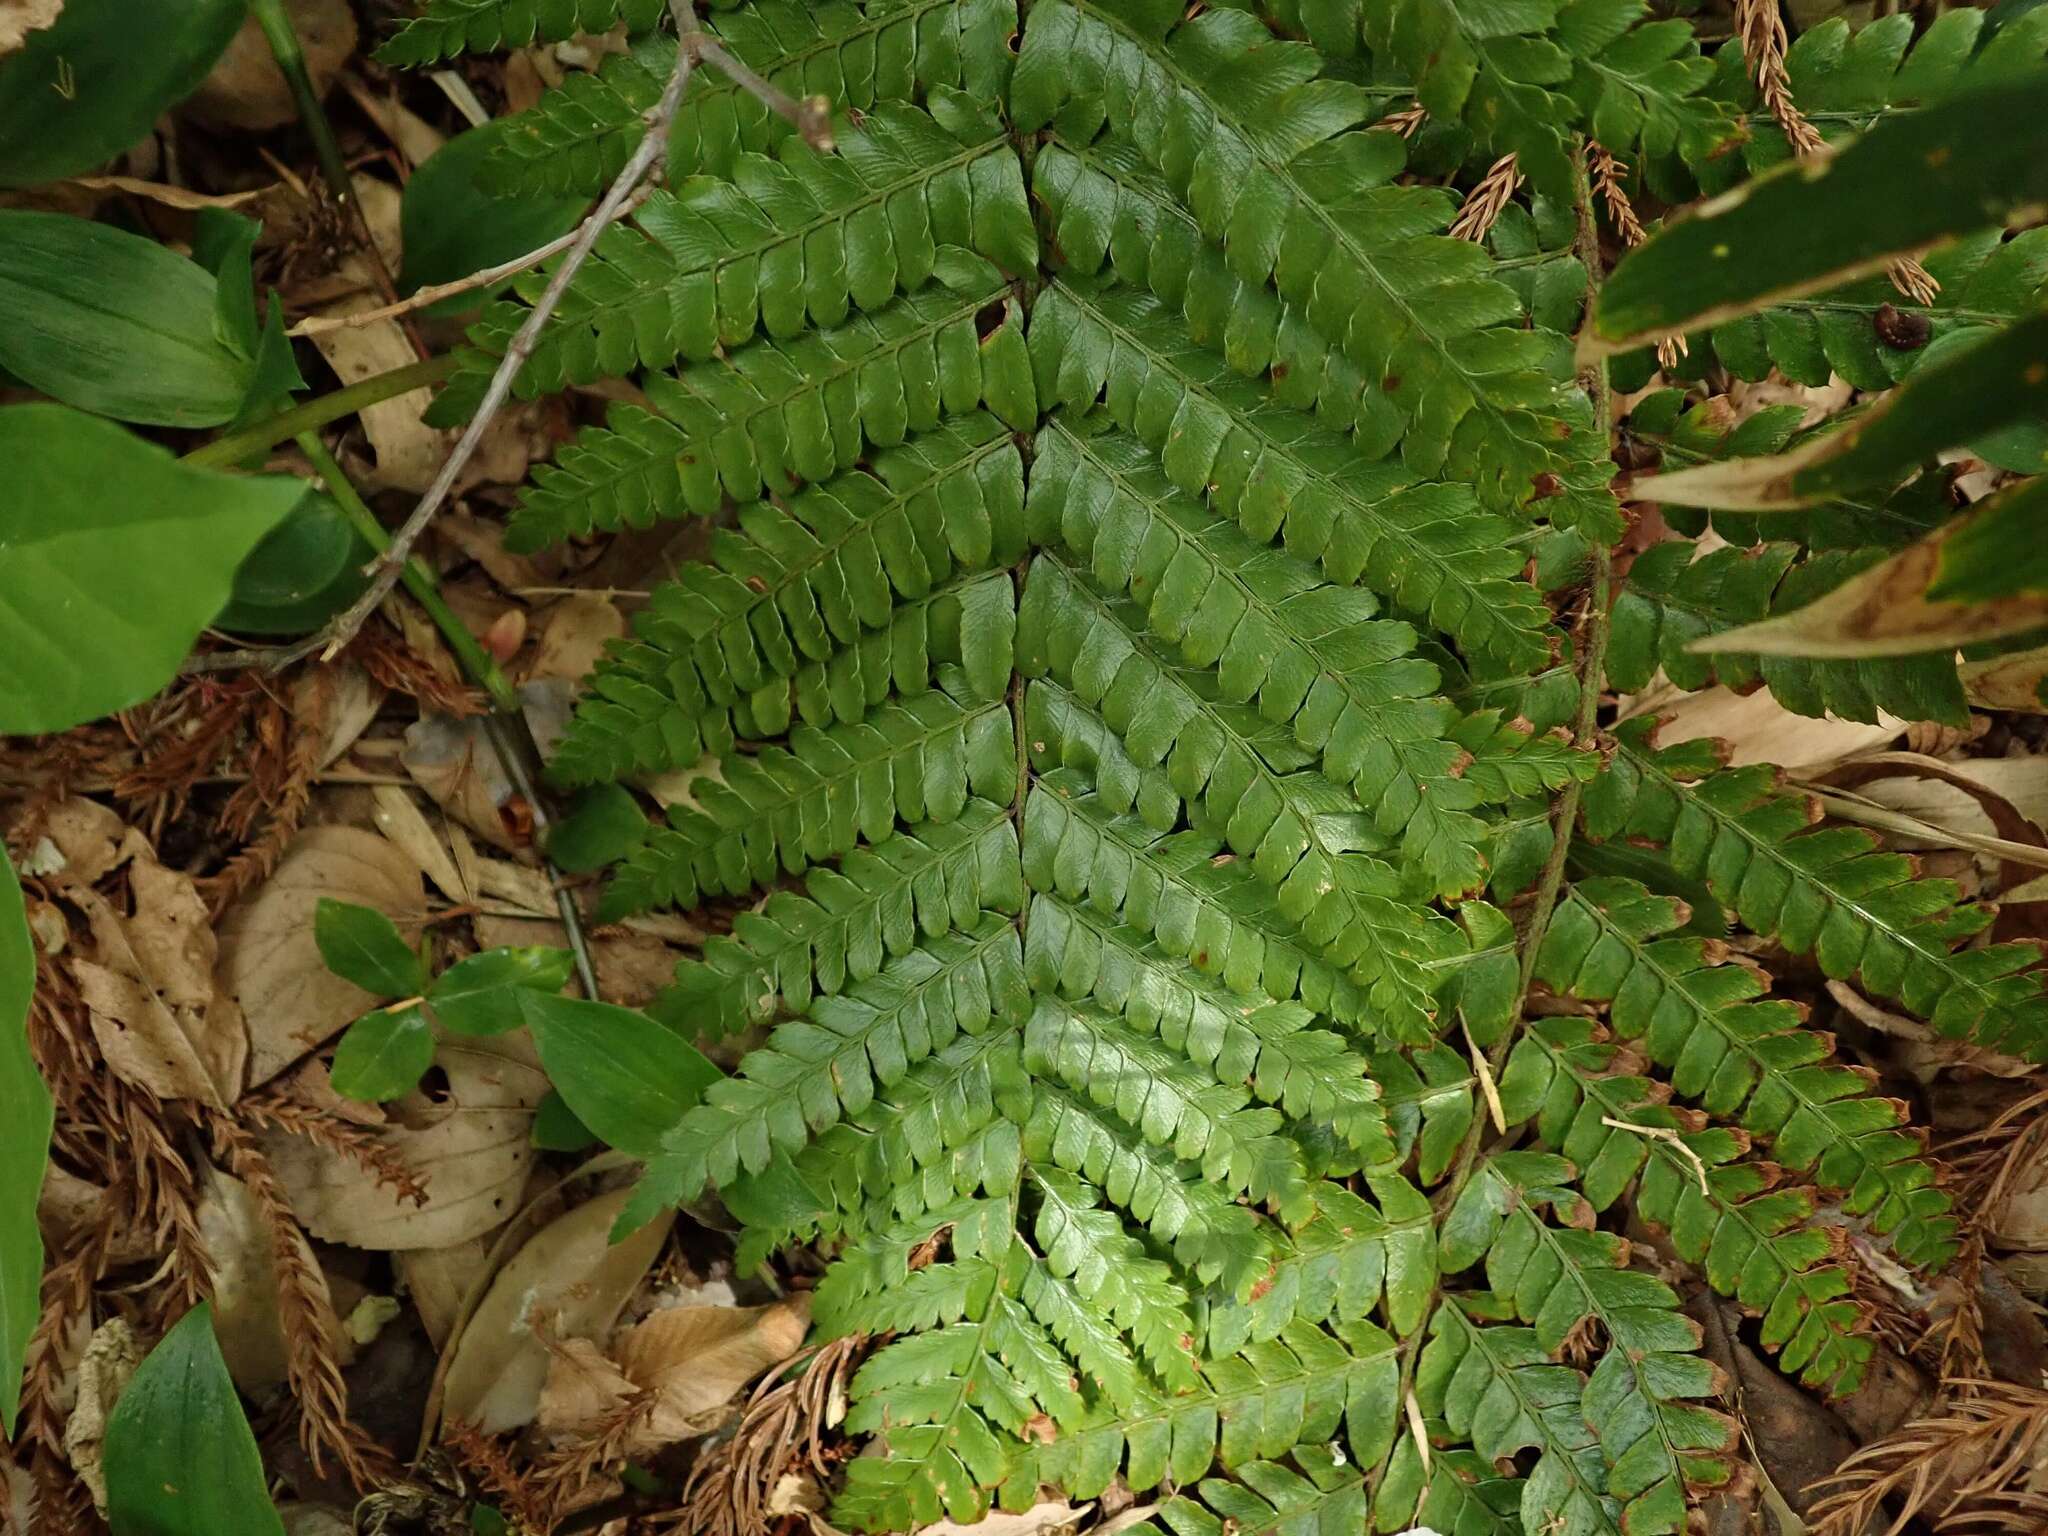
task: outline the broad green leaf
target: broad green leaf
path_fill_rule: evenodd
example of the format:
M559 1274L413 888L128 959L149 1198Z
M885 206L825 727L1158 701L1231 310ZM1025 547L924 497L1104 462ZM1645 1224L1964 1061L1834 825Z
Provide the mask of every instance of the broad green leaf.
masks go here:
M216 626L232 632L259 635L310 634L356 599L368 581L363 569L375 553L331 497L310 489L280 524L269 532L235 571L232 598L215 619Z
M597 1143L597 1138L572 1110L559 1091L549 1092L537 1108L531 1133L532 1144L540 1150L562 1152L579 1152Z
M2032 630L2048 624L2048 543L2041 535L2048 523L2048 478L2026 481L1993 497L1962 518L1868 570L1817 601L1786 615L1695 641L1692 650L1741 650L1770 655L1854 658L1942 650Z
M66 0L54 26L29 34L21 50L0 58L0 186L30 186L88 171L147 136L162 113L198 87L243 22L247 0Z
M42 1246L37 1211L52 1123L52 1099L39 1074L26 1038L26 1021L35 975L35 956L18 881L4 851L0 849L0 1103L6 1106L4 1127L0 1127L0 1424L11 1438L15 1426L25 1352L39 1316Z
M1788 453L1764 457L1732 458L1637 480L1634 493L1664 502L1731 510L1786 511L1818 504L1871 485L1890 486L1946 449L1963 445L1990 429L2040 416L2048 409L2048 312L2041 312L1919 369L1901 386L1849 423Z
M283 476L241 477L192 468L119 427L62 406L38 403L0 409L0 456L7 492L0 495L0 656L0 732L31 735L60 730L138 703L167 684L198 633L222 609L239 563L302 497L302 482Z
M334 1054L330 1077L336 1091L347 1098L382 1103L410 1092L433 1063L436 1037L425 1011L416 1005L378 1010L356 1020L341 1037Z
M109 1525L116 1536L283 1536L284 1526L269 1498L261 1456L215 1337L209 1304L202 1303L185 1314L142 1363L117 1402L106 1423L103 1461L107 1482Z
M523 256L577 226L587 205L585 199L541 196L509 198L493 197L482 191L481 167L505 133L503 120L493 120L455 137L423 163L406 184L401 211L403 258L398 287L407 295L421 288L454 281ZM483 290L443 301L459 308L474 308L487 294Z
M561 820L552 825L547 837L547 854L559 868L568 873L587 873L617 862L636 850L646 839L651 823L632 794L621 785L613 783L594 786L578 794Z
M572 1112L603 1142L635 1157L649 1158L659 1150L662 1138L701 1098L705 1088L724 1074L684 1039L639 1010L527 991L521 992L520 1005L549 1078Z
M217 329L217 283L205 269L154 240L65 214L0 209L0 364L37 390L67 405L124 421L163 426L206 427L229 422L240 411L255 373L254 361L232 348Z
M1594 355L1612 353L1662 336L1721 322L1879 270L1893 257L1927 250L1951 237L2015 219L2048 200L2048 73L2036 69L1887 120L1841 152L1823 159L1790 162L1703 205L1670 224L1621 261L1601 289L1584 349Z
M426 999L437 1019L449 1029L468 1035L495 1035L520 1026L524 1021L519 1002L520 991L559 992L574 973L574 956L567 950L545 947L491 949L466 958L444 972L427 991Z
M321 897L315 912L315 936L322 958L331 971L374 995L390 998L414 999L425 991L428 979L421 959L386 915L372 908Z

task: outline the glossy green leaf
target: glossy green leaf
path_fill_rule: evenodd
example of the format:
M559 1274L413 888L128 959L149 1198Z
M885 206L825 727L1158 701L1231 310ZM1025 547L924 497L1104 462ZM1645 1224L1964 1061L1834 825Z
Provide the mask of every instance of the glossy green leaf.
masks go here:
M541 1151L578 1152L597 1144L598 1139L573 1111L558 1090L551 1090L537 1108L531 1135L532 1144Z
M662 1139L702 1097L704 1089L724 1075L685 1039L644 1013L618 1006L550 995L528 989L520 993L520 1006L551 1082L578 1119L607 1144L638 1158L658 1153Z
M1601 288L1586 346L1595 353L1614 352L1674 332L1728 320L1773 303L1878 271L1888 260L2009 219L2048 201L2048 72L2036 69L1949 98L1922 111L1890 117L1840 153L1819 161L1790 162L1676 219L1621 261Z
M503 122L494 119L454 137L420 165L406 184L401 207L402 265L398 280L401 293L454 281L525 255L577 226L587 205L585 199L555 196L495 197L485 192L480 180L481 168L505 133ZM484 300L487 290L445 300L459 308L473 308Z
M416 1003L407 1007L377 1010L356 1020L343 1034L335 1050L331 1070L332 1086L344 1097L370 1102L382 1102L408 1094L433 1063L436 1042L431 1020Z
M4 1128L0 1128L0 1426L10 1438L14 1432L25 1353L41 1313L40 1286L43 1250L37 1214L52 1123L52 1102L27 1043L26 1020L34 983L36 959L17 878L4 850L0 850L0 1102L8 1106Z
M545 947L497 948L469 956L443 972L426 991L426 999L437 1019L449 1029L468 1035L495 1035L520 1026L524 1021L518 994L523 990L558 993L574 975L574 956L567 950Z
M216 280L204 268L148 238L65 214L0 209L0 364L36 389L67 405L119 420L162 426L205 427L229 422L240 410L255 372L253 361L230 346L217 329Z
M322 958L331 971L378 997L406 999L416 998L426 989L427 979L423 962L389 917L374 908L321 897L315 912L315 936Z
M269 1499L267 1473L214 1333L210 1307L203 1302L185 1314L146 1357L118 1399L106 1423L103 1462L107 1478L108 1522L116 1536L284 1536L283 1522Z
M32 404L0 409L0 465L6 465L7 489L0 497L0 648L10 661L0 672L0 732L34 734L59 730L136 704L168 682L196 637L225 604L239 563L302 497L303 483L285 476L241 477L190 468L123 429L59 405Z
M232 598L215 619L216 626L231 632L258 635L291 635L311 633L357 598L369 580L362 570L375 553L331 497L309 490L281 523L263 539L235 571Z
M547 833L546 844L549 858L566 873L584 873L597 870L627 857L645 841L650 825L648 816L628 789L616 783L594 786L579 793Z
M0 58L0 186L28 186L86 172L147 136L163 112L197 88L243 22L247 0L67 0L54 26L29 34L21 50Z

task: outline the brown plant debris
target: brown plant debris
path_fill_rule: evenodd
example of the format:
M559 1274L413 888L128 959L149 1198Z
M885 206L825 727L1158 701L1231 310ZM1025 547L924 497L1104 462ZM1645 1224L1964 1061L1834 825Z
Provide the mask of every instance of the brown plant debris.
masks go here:
M235 1108L242 1119L257 1127L281 1130L300 1137L349 1160L400 1199L424 1207L428 1197L425 1177L409 1166L401 1155L374 1128L350 1122L328 1112L269 1091L244 1097Z
M2036 1458L2048 1434L2048 1391L1977 1378L1949 1383L1959 1396L1936 1413L1911 1421L1895 1433L1854 1452L1820 1488L1829 1490L1808 1512L1812 1536L1859 1536L1869 1528L1897 1536L1918 1516L1933 1532L2038 1532L2048 1527L2048 1490L2042 1487ZM1897 1500L1889 1526L1874 1525L1890 1500Z
M1499 158L1467 195L1448 230L1450 236L1478 243L1482 241L1510 202L1523 179L1515 153L1510 153Z

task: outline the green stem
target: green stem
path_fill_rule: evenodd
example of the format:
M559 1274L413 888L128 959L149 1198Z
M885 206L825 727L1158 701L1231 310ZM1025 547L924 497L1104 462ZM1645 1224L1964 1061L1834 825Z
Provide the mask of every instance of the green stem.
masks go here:
M352 178L308 72L304 54L283 0L252 0L251 8L297 103L300 116L311 138L326 186L339 205L353 205L355 201Z
M495 661L441 596L435 576L416 556L407 560L401 576L404 585L434 622L466 671L488 693L496 709L516 713L523 707L516 688ZM316 432L307 431L297 435L297 443L353 525L380 554L390 547L389 535L361 497Z
M230 466L292 438L356 413L368 407L444 380L457 370L458 358L452 353L372 376L218 438L184 455L184 462L197 466Z

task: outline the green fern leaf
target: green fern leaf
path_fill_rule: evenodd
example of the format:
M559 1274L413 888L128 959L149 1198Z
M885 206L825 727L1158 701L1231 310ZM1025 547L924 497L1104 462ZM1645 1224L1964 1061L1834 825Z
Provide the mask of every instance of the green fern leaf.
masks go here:
M1746 1137L1667 1108L1655 1084L1617 1073L1617 1051L1587 1022L1562 1018L1531 1022L1512 1049L1499 1086L1504 1110L1511 1124L1532 1120L1544 1144L1564 1154L1581 1170L1580 1191L1596 1211L1605 1210L1636 1184L1635 1211L1665 1228L1681 1256L1700 1264L1713 1287L1762 1317L1761 1342L1780 1353L1782 1368L1837 1392L1852 1391L1873 1351L1870 1339L1858 1335L1864 1309L1848 1297L1850 1281L1830 1260L1838 1243L1827 1231L1805 1225L1815 1207L1806 1191L1774 1188L1779 1173L1769 1165L1735 1161L1747 1147Z
M1009 43L1017 28L1015 6L1003 0L836 0L754 0L740 9L702 20L737 59L794 97L824 96L837 113L861 113L917 97L920 88L956 87L980 103L1001 99L1012 61ZM486 186L498 196L599 195L620 173L645 131L645 114L656 104L675 58L674 41L652 36L625 54L608 55L595 74L574 74L532 108L507 118L504 139L486 163ZM670 133L666 180L673 186L696 174L731 176L741 155L776 150L794 131L792 125L715 70L694 79Z
M1639 1040L1653 1062L1672 1071L1677 1091L1769 1143L1777 1162L1845 1195L1844 1209L1869 1216L1873 1231L1892 1234L1901 1257L1921 1266L1943 1264L1960 1246L1955 1222L1918 1138L1901 1128L1904 1106L1867 1094L1864 1077L1850 1067L1828 1064L1828 1037L1804 1028L1802 1011L1788 1002L1758 1002L1768 983L1743 966L1714 963L1703 940L1666 936L1687 917L1680 902L1652 895L1633 881L1602 879L1577 882L1558 909L1538 958L1538 976L1559 992L1611 1005L1612 1027L1620 1040Z
M1590 1216L1568 1185L1575 1172L1563 1158L1543 1153L1503 1151L1480 1166L1445 1219L1440 1246L1445 1269L1465 1269L1484 1258L1487 1284L1532 1330L1545 1359L1555 1358L1570 1337L1593 1325L1600 1331L1600 1357L1584 1386L1580 1412L1597 1437L1606 1469L1606 1491L1622 1504L1622 1526L1638 1536L1672 1536L1687 1529L1688 1494L1724 1485L1734 1474L1724 1456L1738 1440L1734 1420L1696 1404L1717 1394L1716 1368L1697 1354L1699 1329L1679 1311L1679 1296L1660 1280L1629 1268L1627 1241L1590 1228ZM1537 1211L1548 1204L1564 1226L1549 1225Z
M1915 878L1910 858L1878 850L1870 834L1852 827L1815 828L1819 812L1806 798L1780 794L1776 770L1761 766L1723 771L1713 743L1698 741L1660 751L1652 745L1653 722L1636 722L1617 731L1620 751L1585 797L1585 826L1593 837L1640 837L1667 846L1681 873L1701 877L1750 930L1774 937L1795 953L1812 953L1828 976L1857 977L1872 993L1904 1004L1942 1033L2034 1059L2048 1059L2048 1007L2032 946L2015 944L1954 948L1989 925L1991 913L1961 904L1951 881Z
M1276 280L1280 291L1381 386L1411 472L1449 475L1476 486L1487 505L1506 511L1548 493L1550 515L1611 530L1616 519L1582 397L1575 406L1561 340L1511 328L1521 317L1515 293L1487 277L1484 250L1434 234L1451 219L1451 200L1435 190L1392 185L1406 155L1397 135L1353 132L1372 115L1368 96L1344 81L1317 78L1322 61L1307 47L1276 42L1252 17L1217 9L1182 23L1183 9L1157 0L1054 0L1032 8L1011 92L1011 116L1028 132L1055 122L1068 142L1091 140L1107 120L1122 125L1246 281Z
M667 0L427 0L419 15L408 20L376 50L379 62L391 67L417 67L459 54L522 46L535 41L560 42L580 33L602 33L623 22L632 31L653 27L667 12Z
M713 513L726 495L747 502L805 481L822 481L854 466L868 446L889 447L938 424L943 412L964 413L983 403L1010 425L1029 425L1035 409L1018 308L1002 296L1001 275L979 259L959 253L945 280L835 329L804 334L786 343L763 339L725 359L689 366L679 374L651 373L644 382L655 411L614 405L606 429L588 429L539 471L514 514L508 543L526 551L593 531L645 525L658 518ZM1000 316L985 336L976 327L984 308Z
M609 227L558 302L515 386L524 397L682 361L702 362L765 334L781 340L844 324L852 312L872 313L929 282L946 247L969 249L1015 274L1037 265L1037 245L1019 166L1002 126L989 110L956 92L938 91L926 111L904 105L881 106L839 135L837 155L818 155L800 144L781 161L752 153L738 156L729 179L699 176L651 195L630 224ZM522 303L497 303L472 330L461 379L437 407L436 420L448 420L497 367L553 275L552 264L515 280Z

